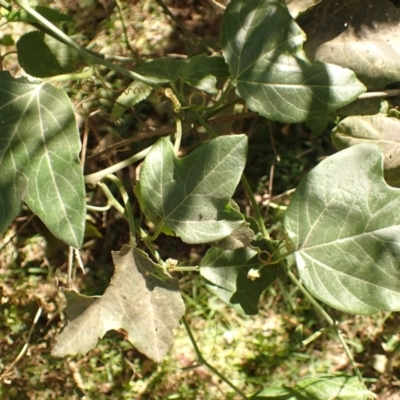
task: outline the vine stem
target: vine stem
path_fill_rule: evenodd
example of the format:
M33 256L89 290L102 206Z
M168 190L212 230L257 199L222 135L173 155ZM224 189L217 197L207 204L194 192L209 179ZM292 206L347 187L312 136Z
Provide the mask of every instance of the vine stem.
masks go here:
M101 54L97 54L86 49L74 41L67 35L31 7L23 0L14 0L14 2L37 20L42 25L46 28L61 42L75 49L80 55L86 59L89 65L96 64L102 65L123 75L132 79L135 79L157 89L161 88L161 86L153 82L153 81L123 67L118 66L103 58Z
M129 196L125 188L120 180L114 175L107 175L105 178L112 181L114 184L118 189L122 197L124 204L124 210L128 221L130 233L130 238L131 246L136 246L135 231L135 224L131 207L130 205Z
M337 326L338 325L326 311L322 307L306 289L303 285L282 261L281 265L285 270L287 274L292 281L315 308L325 319L328 323L333 329L341 344L346 354L359 381L364 384L364 380L360 371L356 364L352 353L344 339L344 338Z
M157 263L161 262L161 258L149 239L146 233L138 226L134 222L133 216L129 204L126 205L127 210L122 206L114 196L109 189L107 185L102 182L98 182L97 185L100 187L107 198L110 205L114 206L121 215L128 219L129 226L130 230L131 242L132 246L134 243L134 236L133 232L137 231L136 232L140 237L153 256ZM132 222L129 222L128 213L131 213ZM123 188L124 192L126 190Z
M264 237L268 240L270 240L270 237L268 232L265 226L264 222L260 209L254 196L254 194L247 179L244 174L242 174L241 181L243 186L250 201L254 211L256 215L256 219Z
M95 173L87 175L84 178L86 184L94 184L92 185L98 184L101 180L107 176L116 172L144 158L145 158L150 151L152 146L149 147L134 155L125 160L122 161L109 167Z
M238 388L222 374L215 368L205 360L199 348L191 330L190 326L187 321L185 317L183 317L182 320L190 340L193 346L195 352L198 359L198 363L205 366L216 375L224 382L228 385L238 394L245 400L249 400L247 396Z

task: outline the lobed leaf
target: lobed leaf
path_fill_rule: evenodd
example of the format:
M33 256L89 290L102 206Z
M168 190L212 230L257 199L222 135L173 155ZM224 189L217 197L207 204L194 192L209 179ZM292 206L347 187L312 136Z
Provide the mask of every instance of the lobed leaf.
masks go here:
M301 181L292 199L285 216L285 227L293 243L298 271L303 282L312 295L329 305L342 311L359 314L371 314L381 310L400 311L400 216L397 211L400 206L400 190L388 186L383 179L383 157L378 147L370 144L359 144L342 151L323 161Z
M240 226L245 224L244 217L230 202L231 198L238 183L245 165L247 149L247 137L242 134L232 136L223 136L208 142L202 145L185 158L177 158L174 153L173 146L167 138L163 138L158 141L147 156L140 177L140 183L142 199L148 213L158 216L165 225L172 230L187 243L206 243L220 240L228 236Z
M0 163L1 167L0 182L0 233L4 231L19 212L23 199L37 216L44 222L54 235L75 248L79 248L83 241L86 211L83 173L78 157L81 146L79 133L71 103L65 92L48 84L38 84L30 83L24 79L15 79L7 72L0 72Z
M266 118L283 122L297 122L307 120L335 110L351 102L364 92L365 88L357 79L352 71L330 64L308 61L301 48L306 36L294 21L288 11L284 0L232 0L227 7L222 20L220 41L224 56L230 68L231 76L236 87L237 94L244 99L250 108Z
M96 345L98 339L103 337L107 331L112 330L124 329L127 333L129 341L142 353L157 362L161 362L173 343L173 329L177 327L180 319L184 313L184 304L179 291L178 281L164 274L158 265L154 264L145 253L138 249L125 246L118 252L113 252L113 258L115 266L115 272L110 284L103 296L92 298L69 292L67 296L68 302L67 313L71 320L58 338L52 354L61 357L68 355L85 354Z

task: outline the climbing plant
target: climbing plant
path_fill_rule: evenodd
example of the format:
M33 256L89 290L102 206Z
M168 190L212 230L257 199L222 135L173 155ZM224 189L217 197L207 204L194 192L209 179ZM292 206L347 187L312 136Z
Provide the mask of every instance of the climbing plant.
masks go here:
M344 349L352 365L354 376L340 374L307 377L292 387L266 388L259 392L245 394L204 359L194 342L198 358L243 398L266 399L371 398L371 394L338 325L320 303L350 314L365 314L400 310L400 244L399 189L398 112L377 99L397 94L397 89L385 90L385 85L399 80L397 64L392 54L391 23L383 14L399 19L399 11L387 0L384 7L360 1L322 2L294 19L283 0L232 0L224 10L217 49L182 59L167 57L143 60L132 71L108 60L105 56L81 46L56 25L74 22L68 17L47 7L30 7L25 1L16 0L11 5L1 2L7 22L24 22L37 28L22 35L16 44L18 61L27 76L16 78L7 71L0 71L0 232L5 232L25 202L54 235L78 253L84 241L87 210L95 209L86 199L85 184L100 187L108 201L129 222L130 240L112 255L115 271L108 288L101 297L88 297L66 288L68 324L58 338L52 354L59 357L87 353L108 330L124 330L129 341L141 352L158 363L164 359L174 340L173 330L182 321L193 341L189 323L184 319L185 307L174 272L198 271L210 291L239 312L254 316L262 293L281 277L287 275L322 316ZM320 134L330 122L335 124L331 139L339 151L321 162L301 180L283 217L285 237L271 237L244 172L249 140L247 134L216 133L211 120L227 108L233 111L236 103L269 120L284 123L306 123ZM132 107L155 93L169 100L175 123L174 135L161 138L129 159L85 176L79 157L81 141L73 105L59 82L83 80L95 75L101 66L133 81L118 97L111 113L115 123ZM187 244L207 244L209 248L198 266L185 266L181 260L161 259L154 245L161 235L175 236ZM190 128L183 123L187 119L202 127L209 137L186 156L180 155L182 137ZM116 177L117 170L144 161L133 192ZM233 198L238 184L244 189L252 207L251 216L245 215ZM351 106L345 119L339 111ZM372 34L377 47L369 48ZM140 204L140 214L131 204ZM374 109L366 116L363 109ZM137 245L143 242L148 251Z

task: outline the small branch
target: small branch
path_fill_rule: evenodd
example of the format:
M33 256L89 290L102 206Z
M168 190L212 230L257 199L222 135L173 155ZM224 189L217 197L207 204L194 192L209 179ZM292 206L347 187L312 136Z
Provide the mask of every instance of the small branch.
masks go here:
M325 320L327 321L329 325L334 331L340 342L341 343L346 354L349 359L353 369L356 375L360 382L364 384L364 381L362 375L355 362L354 358L343 337L341 333L337 327L337 324L331 317L314 298L305 288L302 284L283 262L281 264L285 269L287 274L292 281L298 288L303 294L311 303L319 313L321 313Z
M125 160L111 166L95 173L87 175L84 178L86 184L93 184L93 185L97 184L104 178L108 175L114 174L116 172L144 158L145 158L150 151L152 147L151 146Z
M268 240L270 240L270 237L268 232L265 226L263 217L262 216L260 209L254 196L253 192L247 179L244 174L242 174L241 181L242 184L250 201L253 208L254 214L255 212L257 222L264 237Z
M204 359L200 350L193 335L190 327L185 317L183 316L182 321L188 334L190 340L192 344L198 359L198 363L205 366L212 372L216 375L224 382L228 385L245 400L249 400L247 396L238 388L223 375Z
M86 59L89 65L97 64L102 65L129 78L138 80L154 88L159 89L161 86L146 78L132 71L114 64L103 58L102 55L89 51L74 41L67 35L31 7L23 0L14 0L16 4L17 4L29 14L35 18L42 26L46 28L61 42L73 48Z
M29 344L34 328L38 321L40 317L43 310L43 308L39 307L37 311L32 324L26 341L23 347L18 355L14 360L5 370L0 376L0 380L5 378L12 370L19 360L23 357L26 352L28 348Z
M129 196L125 188L120 180L114 175L110 174L105 177L107 179L111 180L118 189L122 197L124 204L124 216L125 214L128 221L130 232L131 244L132 246L136 246L135 234L135 224L132 211L130 204L130 201Z
M389 89L391 90L387 90L375 92L367 92L362 94L357 98L361 100L373 98L386 97L400 96L400 89Z

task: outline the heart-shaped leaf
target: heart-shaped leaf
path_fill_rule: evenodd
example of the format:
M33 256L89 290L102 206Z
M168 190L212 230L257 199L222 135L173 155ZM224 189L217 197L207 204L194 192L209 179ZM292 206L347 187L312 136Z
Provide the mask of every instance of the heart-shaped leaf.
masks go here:
M96 345L98 339L103 337L107 331L112 330L124 329L128 335L128 340L141 352L157 362L161 362L173 343L173 329L178 326L179 320L184 313L184 304L180 294L177 280L171 278L166 275L140 250L125 246L121 251L113 253L115 272L110 284L103 296L92 298L66 292L68 301L67 313L71 321L60 335L54 348L52 354L59 357L80 353L85 354Z
M232 136L223 136L208 142L202 145L186 157L181 159L176 157L171 142L166 138L160 139L154 146L146 158L140 177L142 198L149 212L156 215L186 243L206 243L223 239L245 223L243 215L234 207L230 204L230 200L239 181L245 165L247 150L247 137L242 134Z
M345 312L364 314L374 313L380 310L400 310L400 213L400 190L388 186L383 179L383 156L378 147L370 144L359 144L342 151L324 160L301 181L292 199L285 216L285 227L294 246L298 271L303 282L312 295L329 305Z
M25 201L35 214L39 216L55 236L76 248L80 247L83 241L86 211L83 172L77 156L81 148L79 133L72 105L65 92L48 84L32 84L23 79L13 79L8 72L0 72L0 163L1 167L0 182L0 233L5 230L20 210L21 200Z
M238 95L243 98L251 109L270 119L285 122L300 122L333 111L351 102L364 92L365 88L356 78L354 72L334 65L308 61L301 47L305 39L305 35L294 21L288 11L284 0L232 0L227 7L222 20L220 41L226 61L230 68L232 78Z
M22 68L29 74L36 77L49 77L73 72L77 69L79 64L86 63L82 56L74 49L59 41L51 36L39 31L33 31L22 36L17 42L18 60Z
M242 248L234 250L226 250L219 248L210 248L201 262L200 269L201 275L208 280L207 287L222 300L235 308L239 311L249 315L254 315L258 313L258 305L260 297L263 291L276 280L279 272L279 265L269 265L262 268L259 276L254 279L249 275L250 270L257 271L262 265L258 257L258 252L250 248Z

